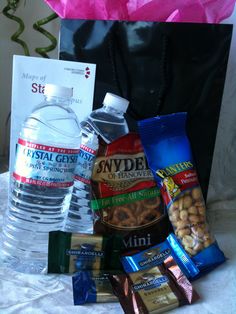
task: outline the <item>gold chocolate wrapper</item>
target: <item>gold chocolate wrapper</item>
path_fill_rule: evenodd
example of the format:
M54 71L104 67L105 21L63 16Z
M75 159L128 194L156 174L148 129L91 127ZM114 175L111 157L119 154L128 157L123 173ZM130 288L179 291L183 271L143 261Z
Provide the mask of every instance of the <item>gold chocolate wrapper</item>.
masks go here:
M162 313L186 304L191 304L196 301L199 297L188 280L177 265L172 256L170 256L165 259L163 263L145 270L124 274L109 275L109 277L115 294L118 298L123 309L126 314L157 314Z
M48 273L74 273L78 271L93 270L109 269L110 265L106 265L113 259L111 257L113 252L108 244L108 241L106 237L92 234L83 234L73 233L58 231L53 231L49 233L48 265Z
M78 270L79 268L84 269L101 269L101 262L104 257L103 242L103 238L99 236L84 235L78 234L72 234L71 241L71 248L65 253L70 256L69 269L69 273L72 273ZM78 262L78 256L82 257L81 258L81 262ZM77 264L82 264L80 265Z
M176 296L170 286L168 277L161 273L159 268L155 267L150 269L132 273L129 275L131 280L133 283L132 287L134 291L138 293L143 301L144 304L149 313L162 313L164 308L165 311L173 309L179 306L179 302Z
M116 296L114 295L112 287L110 281L108 277L109 275L108 273L104 273L100 271L93 271L92 274L92 278L94 281L96 286L97 302L99 303L118 302L118 300Z

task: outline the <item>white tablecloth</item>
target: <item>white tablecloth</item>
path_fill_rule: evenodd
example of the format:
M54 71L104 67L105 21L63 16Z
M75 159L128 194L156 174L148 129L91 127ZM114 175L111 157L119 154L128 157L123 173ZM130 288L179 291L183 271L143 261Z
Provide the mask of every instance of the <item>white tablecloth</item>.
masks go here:
M99 314L104 313L115 314L124 313L118 303L100 304L92 304L84 306L74 306L73 301L71 277L63 275L27 275L15 272L0 266L0 314L61 314L76 313L80 314L93 313ZM206 314L236 314L236 214L236 210L222 210L216 209L210 211L210 218L211 228L215 235L220 246L228 258L227 262L220 266L209 274L194 282L194 286L202 298L194 305L182 307L178 309L171 311L171 313L193 314L197 313ZM2 226L2 216L6 208L7 197L8 177L7 173L0 175L0 223Z

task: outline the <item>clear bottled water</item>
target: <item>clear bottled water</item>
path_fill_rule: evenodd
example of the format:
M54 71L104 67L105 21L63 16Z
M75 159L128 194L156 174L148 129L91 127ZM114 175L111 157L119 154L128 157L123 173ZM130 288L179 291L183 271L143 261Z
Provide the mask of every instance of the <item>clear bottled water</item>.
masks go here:
M77 167L76 167L74 184L71 202L65 226L65 231L85 233L93 233L93 217L90 205L90 195L91 191L90 184L90 180L92 173L93 166L98 147L98 134L108 143L109 143L122 136L128 133L128 127L124 115L127 109L129 102L125 99L111 93L107 93L103 102L103 107L94 111L88 116L86 120L81 123L82 133L81 144Z
M8 210L4 219L2 244L5 263L16 270L29 273L40 273L46 271L48 243L48 232L54 230L62 229L66 215L70 202L73 183L73 175L77 162L80 143L80 128L79 123L75 114L69 107L69 99L72 95L72 89L49 84L45 85L45 101L36 108L23 124L18 141L16 154L14 171L11 175Z
M93 233L93 224L92 213L90 205L90 180L92 172L94 162L98 147L98 137L92 128L87 124L82 127L81 143L77 165L75 172L74 183L71 201L69 210L64 230L68 232Z
M107 93L104 99L102 108L95 110L90 114L85 122L91 125L95 132L101 136L106 143L110 143L122 136L123 136L129 132L127 123L124 114L128 107L129 101L125 99L111 93Z

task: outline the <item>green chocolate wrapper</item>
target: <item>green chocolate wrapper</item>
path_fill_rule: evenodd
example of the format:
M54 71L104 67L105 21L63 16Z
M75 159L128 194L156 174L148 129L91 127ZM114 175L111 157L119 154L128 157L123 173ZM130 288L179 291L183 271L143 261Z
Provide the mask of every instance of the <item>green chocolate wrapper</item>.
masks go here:
M48 262L48 273L74 273L81 270L92 270L109 269L110 262L112 249L111 248L112 242L105 237L96 235L80 234L71 233L59 231L54 231L49 233Z

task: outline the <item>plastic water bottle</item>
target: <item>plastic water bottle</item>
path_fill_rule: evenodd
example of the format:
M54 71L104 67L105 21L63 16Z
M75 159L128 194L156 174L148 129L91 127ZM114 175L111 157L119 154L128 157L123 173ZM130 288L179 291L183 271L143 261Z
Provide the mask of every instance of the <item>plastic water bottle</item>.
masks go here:
M81 142L78 160L77 165L75 172L74 183L71 201L69 210L64 230L68 232L93 233L93 227L92 212L90 206L90 180L92 172L94 162L98 147L98 138L96 134L92 128L88 125L84 126L82 132Z
M124 114L129 106L129 101L119 96L115 95L111 93L107 93L104 99L102 108L93 111L89 116L85 122L89 124L94 130L98 134L102 137L105 142L109 144L120 137L125 135L129 132L127 123Z
M73 183L74 172L77 162L80 143L80 127L75 113L70 109L69 105L73 90L70 88L47 84L44 92L45 98L44 102L37 106L28 118L23 123L18 141L16 154L14 171L11 175L8 210L4 219L2 244L5 264L18 271L29 273L41 273L46 271L48 243L48 232L62 229L71 198Z
M85 233L93 233L93 217L90 205L90 198L91 193L90 180L98 147L98 134L108 143L109 143L129 132L126 120L125 121L124 114L127 109L129 102L125 99L111 93L107 93L103 102L103 107L92 112L81 124L82 131L81 144L78 162L75 173L75 178L71 202L65 226L65 231Z

